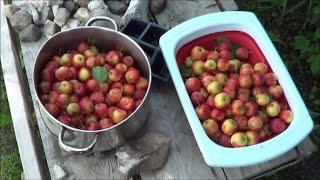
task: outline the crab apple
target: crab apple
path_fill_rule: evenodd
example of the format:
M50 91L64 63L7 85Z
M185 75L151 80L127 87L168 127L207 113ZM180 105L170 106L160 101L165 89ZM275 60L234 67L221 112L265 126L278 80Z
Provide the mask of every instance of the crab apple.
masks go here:
M60 111L59 107L55 104L51 103L48 103L44 105L45 108L52 116L57 117L58 117L61 111Z
M55 103L57 98L58 98L59 94L57 91L51 91L48 96L49 103Z
M281 117L279 118L285 122L285 123L290 124L292 122L293 118L293 113L289 110L282 110L280 113L279 117Z
M58 56L54 56L51 58L51 62L61 63L60 62L60 57Z
M97 119L96 115L92 114L90 114L86 116L85 119L85 123L89 124L89 123L93 122L97 122L98 121L98 117Z
M244 134L246 134L248 141L248 145L253 145L259 143L259 136L257 132L255 131L248 131Z
M234 99L236 96L236 92L234 88L230 86L226 86L223 88L223 92L225 92L229 95L230 99Z
M219 52L215 51L211 51L207 54L206 59L209 60L207 59L215 60L215 61L219 59L220 55L219 56Z
M261 73L262 74L266 74L266 73L268 70L268 66L264 63L257 63L253 66L255 67L253 68L255 72Z
M112 103L117 103L121 100L122 96L122 90L117 88L112 88L114 89L111 89L107 95L107 100Z
M207 75L202 78L201 79L201 83L203 87L207 88L208 85L212 82L216 80L217 79L213 76L211 75Z
M218 49L217 47L218 51L222 51L225 50L230 51L231 50L231 46L230 42L222 42L218 44Z
M55 77L58 81L62 81L67 80L71 78L71 74L70 69L66 66L62 66L58 68L55 72Z
M100 83L99 86L100 91L104 94L108 93L109 89L109 84L107 83Z
M233 147L242 147L247 146L248 142L248 139L245 133L241 132L238 132L234 133L231 137L231 143Z
M78 114L80 111L80 105L77 103L69 103L66 108L68 114L72 116Z
M43 81L52 82L55 80L55 76L54 71L53 71L48 68L47 68L43 70L42 73L42 77Z
M119 82L113 82L111 85L110 89L117 88L123 90L123 84L122 83L118 81Z
M253 102L249 102L245 103L245 108L246 110L245 115L248 117L250 117L258 115L258 112L259 108L257 104Z
M216 95L214 101L215 99L215 107L219 109L223 109L227 107L228 106L230 102L230 98L228 94L224 92L222 92Z
M144 98L146 91L142 90L135 90L133 94L134 101L135 100L142 100Z
M78 77L78 70L77 69L73 67L69 67L69 68L71 75L71 79L76 80Z
M90 48L89 49L93 52L94 56L97 56L99 52L96 46L90 46Z
M204 66L204 70L207 71L212 72L216 70L216 65L217 67L216 62L217 61L210 59L209 59L205 61Z
M208 119L204 121L203 124L202 124L205 131L207 135L211 138L215 138L217 135L217 134L220 130L219 131L219 126L217 122L215 120L211 119Z
M68 53L66 53L62 55L60 59L60 64L63 66L71 66L72 60L72 58L70 54Z
M230 60L232 56L231 52L227 50L223 50L219 52L220 59L221 58L226 60Z
M87 43L85 42L80 42L77 47L77 50L82 53L83 52L88 49L89 49L89 47Z
M114 68L109 64L105 64L104 67L107 72L111 69Z
M89 71L90 70L84 67L83 67L79 70L78 75L78 77L80 81L84 82L88 81L91 77L91 72Z
M118 107L121 107L119 108L129 111L127 110L132 110L134 107L134 102L133 98L129 97L122 97L119 103L118 102Z
M200 75L204 72L204 63L205 65L204 61L195 61L192 66L192 70L195 74Z
M138 89L145 89L143 90L147 89L148 85L148 80L146 78L142 77L140 77L138 82L137 82L135 86L137 90Z
M108 117L112 119L112 115L114 111L115 110L119 108L115 106L109 106L108 111Z
M210 75L213 76L211 72L203 72L203 73L198 76L198 77L200 80L205 79L203 78Z
M196 61L200 61L198 60L202 61L205 60L208 53L209 52L202 47L200 46L196 46L194 47L193 47L190 54L192 59Z
M81 122L82 124L85 120L85 116L84 115L79 113L79 114L74 114L71 119L72 120L72 124L76 125L77 127L81 126ZM79 104L77 108L76 106L78 105L75 105L75 109L79 108L79 112L80 112L80 107Z
M221 134L218 138L217 142L218 142L219 145L226 147L232 147L231 142L231 141L230 137L224 134Z
M70 102L73 103L78 103L79 101L79 97L77 95L73 94L70 96Z
M231 105L231 111L234 116L239 116L244 115L246 111L244 102L243 102L240 100L236 100L232 102Z
M214 108L213 108L210 114L210 117L218 122L222 122L225 118L225 112L221 110Z
M131 84L124 84L123 87L123 94L127 96L132 96L135 90L135 86Z
M236 59L232 59L234 60L230 60L229 63L229 72L238 72L240 68L241 64L240 60Z
M118 64L121 60L121 56L119 52L120 51L112 50L108 52L106 56L106 60L108 64L109 62L109 64L114 65Z
M95 131L96 130L100 130L101 128L100 124L96 121L92 121L94 122L90 122L89 125L88 130Z
M270 103L271 99L269 95L265 93L259 93L261 94L257 94L255 97L255 100L258 105L262 106L266 106Z
M138 100L134 102L134 109L137 109L140 105L142 102L142 100Z
M224 85L233 89L237 89L239 86L239 84L238 77L230 77Z
M248 127L252 130L256 131L260 130L263 126L263 122L261 118L258 116L252 116L248 121Z
M115 109L112 114L112 118L113 122L117 124L123 121L127 116L127 112L125 110L121 109Z
M84 51L83 54L86 59L90 57L94 57L95 55L95 53L90 49L88 49Z
M113 121L111 119L107 118L104 118L100 120L99 123L102 129L108 128L114 126L115 125Z
M244 130L248 128L248 120L246 116L235 116L234 119L238 126L239 130Z
M215 95L221 92L222 90L222 85L217 81L213 81L207 86L207 90L210 94Z
M264 80L266 85L269 86L275 86L277 83L277 78L275 74L273 73L267 73L266 75L265 73Z
M101 119L107 117L108 115L108 108L106 104L104 103L99 103L95 105L94 106L94 113L97 117Z
M80 96L84 96L87 92L87 90L85 84L83 83L77 82L79 83L75 83L73 87L74 87L73 90L76 95L82 97Z
M254 73L251 75L252 81L254 86L260 86L264 84L264 79L262 74L258 73Z
M124 74L128 69L127 65L123 63L119 63L115 65L115 69L116 69L122 74Z
M201 83L199 79L194 77L192 77L188 79L187 80L185 83L186 88L189 93L192 93L196 91L200 90L201 86Z
M210 107L206 104L202 104L196 107L196 112L200 120L204 120L209 118L210 116L211 111Z
M214 100L215 96L213 95L209 95L207 99L206 98L206 103L212 108L214 108L214 104L215 104Z
M47 69L51 71L52 72L54 72L60 65L60 61L59 60L57 61L51 61L47 64L45 69Z
M94 109L93 102L88 98L90 97L85 97L81 99L79 103L80 107L82 113L87 114L91 114L93 111L93 107Z
M252 95L255 96L258 94L266 93L267 91L266 87L264 86L257 86L253 87L252 91Z
M223 121L222 126L221 128L223 133L230 136L238 130L238 126L236 122L232 119L227 119Z
M247 49L243 47L241 47L237 49L235 53L236 57L242 60L244 60L248 59L249 54Z
M249 100L250 93L249 93L242 91L243 92L238 92L237 95L237 99L238 99L244 102L248 102Z
M278 102L274 101L272 102L266 106L266 111L267 115L271 117L275 117L279 115L281 108L280 109L280 104Z
M56 103L57 106L62 109L66 109L65 108L68 104L70 99L68 95L66 94L60 94L57 98L55 103Z
M217 60L217 69L220 71L224 72L228 70L229 68L229 64L230 66L229 60L223 59L221 58Z
M92 92L98 91L100 86L99 87L99 82L93 79L91 79L87 81L86 84L86 88Z
M193 60L192 60L191 56L189 56L185 59L184 63L186 67L190 67L191 68L193 64Z
M200 92L198 91L194 92L191 94L191 100L194 105L198 105L203 104L206 100L205 96Z
M72 66L76 68L80 68L79 69L85 66L86 62L85 57L81 54L75 54L72 59Z
M239 78L239 85L240 87L249 89L252 85L252 80L250 76L248 75L240 75Z
M268 89L269 94L271 95L273 99L279 99L281 98L283 94L283 90L281 86L277 85L273 86L269 86Z
M269 124L270 129L273 133L278 134L279 134L285 130L286 128L286 126L284 122L279 118L275 118L271 120Z
M269 118L265 111L260 110L258 113L258 118L259 116L262 120L265 125L268 121L269 119Z
M59 121L64 124L70 126L72 122L72 121L70 117L66 115L60 115L58 118Z
M49 102L49 98L48 94L42 94L42 96L41 94L39 98L43 105L44 104L45 104Z
M72 94L73 90L73 85L68 81L63 81L61 82L60 83L58 88L58 92L62 94L68 94L68 95Z
M86 62L86 66L89 68L92 68L96 66L99 66L99 62L97 58L95 57L91 57L87 58L85 62Z
M218 82L222 85L225 84L228 79L227 75L224 73L218 73L214 75L216 76L215 77Z
M110 80L116 82L114 81L119 81L121 79L122 75L122 74L119 70L112 68L114 69L110 69L108 73L108 77Z
M46 94L48 94L50 92L51 88L51 83L44 81L42 81L39 86L41 91L41 93Z
M247 63L243 64L242 65L240 68L240 74L247 75L251 75L254 71L251 64Z
M129 67L132 67L134 64L134 60L132 56L126 56L124 57L123 57L121 62L125 64Z
M129 68L125 75L125 78L127 82L131 84L136 83L139 81L140 77L140 73L137 69L133 68Z
M90 100L95 104L99 103L103 103L105 100L104 96L102 92L93 92L90 96Z
M103 65L105 64L105 54L101 53L103 54L98 54L96 58L97 58L98 64Z

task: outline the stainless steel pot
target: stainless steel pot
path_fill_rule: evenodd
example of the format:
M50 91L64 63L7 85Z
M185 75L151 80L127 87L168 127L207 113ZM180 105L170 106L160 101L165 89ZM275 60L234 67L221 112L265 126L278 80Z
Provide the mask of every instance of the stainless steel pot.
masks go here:
M68 30L56 34L45 42L38 53L34 67L33 74L33 81L36 93L36 98L39 103L41 115L44 122L53 135L54 135L58 138L58 142L61 148L71 153L86 155L91 153L94 151L103 151L112 149L120 145L128 139L128 138L133 137L145 122L149 111L149 92L152 78L150 65L146 55L139 45L126 35L117 31L118 29L116 24L112 19L105 17L96 17L91 19L87 22L86 27L81 27ZM108 50L115 49L121 49L124 54L128 54L132 56L142 73L149 81L148 90L147 88L146 95L141 104L133 113L120 123L112 127L95 131L83 130L78 129L65 125L51 115L44 107L40 100L39 95L38 86L41 80L41 71L44 65L50 60L52 56L58 53L62 53L75 48L77 43L84 41L88 41L88 40L100 49L104 49ZM106 21L110 23L114 26L114 29L89 26L96 21Z

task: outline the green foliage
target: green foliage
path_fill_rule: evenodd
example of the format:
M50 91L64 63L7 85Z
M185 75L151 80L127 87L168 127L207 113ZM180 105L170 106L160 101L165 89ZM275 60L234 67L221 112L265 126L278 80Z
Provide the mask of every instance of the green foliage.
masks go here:
M100 66L96 66L98 67L95 67L92 69L93 79L97 80L98 82L102 83L107 80L107 76L108 77L106 69Z

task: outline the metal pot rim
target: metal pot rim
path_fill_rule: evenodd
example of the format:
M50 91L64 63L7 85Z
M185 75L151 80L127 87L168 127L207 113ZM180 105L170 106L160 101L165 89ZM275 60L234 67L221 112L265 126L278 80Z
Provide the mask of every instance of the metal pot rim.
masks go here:
M152 81L152 76L151 67L145 52L143 50L137 43L128 36L127 35L115 30L108 28L101 27L95 26L87 26L83 27L80 27L74 28L59 32L54 35L46 40L45 42L38 51L34 66L33 67L33 87L36 95L36 99L40 105L48 115L49 117L53 119L62 126L70 130L87 133L98 133L110 130L119 126L126 121L132 117L141 107L149 94L150 89ZM40 100L37 92L38 92L36 87L38 86L35 81L35 67L37 60L38 62L38 57L40 53L43 49L46 44L50 43L51 40L58 36L63 36L65 33L76 30L84 30L86 29L97 29L109 32L112 32L117 34L125 38L130 42L133 43L136 47L142 54L147 62L149 75L148 80L149 81L147 90L145 95L142 101L138 107L127 117L121 122L111 127L103 129L97 130L83 130L79 129L66 125L62 123L48 112Z

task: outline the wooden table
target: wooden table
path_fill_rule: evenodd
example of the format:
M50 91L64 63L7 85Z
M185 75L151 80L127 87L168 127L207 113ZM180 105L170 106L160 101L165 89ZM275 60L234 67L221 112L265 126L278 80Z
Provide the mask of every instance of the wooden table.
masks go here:
M241 168L211 168L206 165L202 157L191 130L175 90L172 83L173 82L165 83L155 80L152 85L151 92L151 100L152 112L146 125L145 130L154 130L163 132L171 136L172 140L169 156L165 166L161 169L149 172L140 173L141 179L245 179L254 178L268 174L289 166L298 162L313 152L316 149L308 137L295 148L283 155L273 160L257 165ZM62 167L68 174L68 177L79 179L115 179L114 173L118 165L116 159L114 150L103 155L99 153L87 157L71 155L61 151L58 146L57 141L50 133L41 119L38 103L35 99L35 93L32 86L32 71L37 52L42 45L47 40L43 36L38 42L28 43L21 42L21 47L31 94L43 145L48 167L52 178L56 178L53 167L57 165ZM7 21L2 12L1 17L1 51L2 49L1 59L11 112L13 117L14 127L21 157L25 176L27 179L32 178L40 178L42 173L37 152L34 141L30 119L30 112L26 110L25 91L22 80L25 76L21 73L21 69L17 65L19 61L13 46L10 31L8 27ZM218 12L222 10L236 10L237 7L233 0L223 0L211 1L194 0L183 3L179 1L169 1L167 9L162 13L156 16L159 25L169 28L195 16L213 12ZM14 87L10 87L13 77L18 81L14 81ZM26 114L22 118L15 113ZM22 121L22 125L17 122ZM23 131L23 135L18 133ZM196 8L191 11L190 8Z

